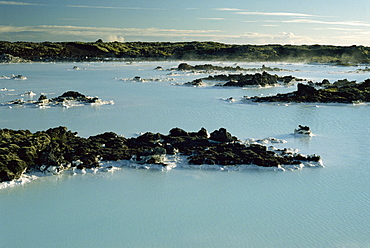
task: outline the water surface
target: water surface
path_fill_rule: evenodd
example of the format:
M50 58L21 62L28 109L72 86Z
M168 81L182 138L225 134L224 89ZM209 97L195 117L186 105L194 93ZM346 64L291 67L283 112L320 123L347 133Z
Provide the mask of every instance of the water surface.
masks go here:
M227 247L370 247L370 222L369 167L370 114L369 105L262 104L256 105L225 102L219 99L230 97L239 99L243 96L265 95L293 91L297 86L268 88L230 88L224 89L212 87L199 88L176 86L172 84L187 82L209 74L180 73L168 76L169 71L154 71L158 65L167 68L175 67L181 62L142 62L133 64L119 63L72 63L0 65L0 75L21 74L29 78L23 81L11 80L0 80L0 87L15 91L0 91L0 103L19 98L25 92L31 90L37 94L46 93L50 98L59 95L68 90L73 90L105 100L113 100L115 104L95 107L89 106L66 108L56 107L45 109L0 106L0 128L29 129L33 132L63 125L85 137L107 131L111 131L130 137L145 131L168 133L171 128L179 127L188 131L197 131L203 126L210 132L223 126L239 139L274 137L288 141L277 146L296 148L305 154L320 154L326 167L281 172L258 170L246 170L234 172L176 169L168 171L142 170L126 168L110 173L42 177L27 184L0 189L1 228L0 237L0 247ZM338 67L326 65L286 64L264 64L268 66L290 69L294 72L278 72L279 75L291 75L317 81L327 78L331 81L346 78L360 82L370 77L367 73L354 73L360 67ZM316 136L309 139L295 137L291 134L298 124L310 126ZM136 77L162 79L154 82L141 83L119 80ZM243 67L260 68L262 64L238 63ZM74 65L87 69L72 70ZM187 62L193 65L203 62Z

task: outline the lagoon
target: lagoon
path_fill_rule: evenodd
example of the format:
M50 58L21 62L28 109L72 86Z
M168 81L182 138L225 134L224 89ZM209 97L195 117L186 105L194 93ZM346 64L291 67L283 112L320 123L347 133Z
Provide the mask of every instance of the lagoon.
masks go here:
M0 189L1 228L0 247L179 247L370 247L369 171L370 105L318 104L251 104L231 103L220 99L231 97L237 99L244 96L265 95L295 91L295 85L287 87L255 88L186 87L177 85L209 74L203 73L159 71L153 69L160 66L166 69L176 67L181 61L166 62L46 63L20 64L1 64L1 75L21 74L28 80L0 80L0 96L1 103L19 98L28 91L47 94L51 98L71 89L104 100L113 100L115 105L81 106L68 108L54 107L46 109L0 106L0 128L28 129L33 132L63 125L85 137L111 131L130 137L146 131L167 134L174 126L189 131L197 131L203 126L210 132L223 126L239 139L274 137L288 141L276 146L295 148L304 154L321 154L325 167L281 172L261 170L248 170L229 172L213 170L192 170L179 168L168 171L140 170L124 167L112 173L105 173L51 176L41 177L28 183ZM275 72L280 75L291 75L313 81L347 79L361 82L370 77L369 73L358 73L356 67L309 64L263 63L267 66L289 69L289 72ZM310 126L315 136L311 138L298 138L291 134L299 124ZM251 68L261 67L262 63L238 63L240 67ZM135 77L159 79L155 81L137 82L126 80ZM193 65L210 63L218 66L219 62L185 62ZM221 66L232 65L236 62L224 62ZM72 66L78 66L81 70L74 70Z

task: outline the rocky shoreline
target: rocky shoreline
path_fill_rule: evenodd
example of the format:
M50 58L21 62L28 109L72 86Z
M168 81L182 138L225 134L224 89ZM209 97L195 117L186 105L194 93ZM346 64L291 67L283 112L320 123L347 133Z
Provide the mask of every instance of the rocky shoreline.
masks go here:
M28 130L20 130L0 129L0 182L15 180L21 177L23 173L32 171L58 174L65 170L75 168L79 169L90 168L100 168L101 161L108 161L129 160L139 164L155 164L166 167L165 159L166 155L182 155L186 156L189 164L199 165L204 164L212 165L235 166L244 164L277 168L283 165L294 165L298 166L304 163L321 164L321 158L317 155L304 155L285 149L281 150L269 148L259 144L247 144L242 142L228 132L223 127L209 134L204 127L197 132L188 132L178 128L171 129L168 135L148 132L134 138L126 138L112 132L107 132L87 138L78 137L76 132L71 131L63 126L33 133Z
M310 103L355 103L370 102L370 79L366 79L363 83L358 83L344 79L345 80L339 80L332 84L327 80L325 80L321 83L312 83L306 84L298 83L296 91L290 93L282 94L278 94L273 96L259 97L256 96L252 97L244 97L243 101L260 102L290 102L301 103L305 102ZM315 87L324 87L318 89Z
M263 62L267 61L306 62L333 63L343 65L358 63L370 63L370 48L363 46L298 45L246 45L226 44L214 42L200 42L196 41L190 42L105 42L100 39L95 42L16 42L0 41L0 54L10 55L35 62L100 61L154 60L152 61L169 60L198 60L209 61L213 60L224 61L234 61Z
M1 54L0 57L0 63L29 63L33 61L30 60L21 58L21 57L14 56L9 54Z

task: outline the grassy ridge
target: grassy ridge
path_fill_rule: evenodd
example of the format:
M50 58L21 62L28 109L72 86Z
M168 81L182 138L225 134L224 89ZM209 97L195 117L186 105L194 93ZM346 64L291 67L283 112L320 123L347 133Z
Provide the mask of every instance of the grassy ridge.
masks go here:
M36 61L83 61L100 60L104 58L117 59L134 59L138 58L150 60L177 59L207 60L260 61L273 61L339 63L343 64L348 63L370 63L370 47L356 46L303 45L237 45L212 42L179 42L175 43L165 42L104 42L100 40L94 42L43 42L39 43L29 42L14 42L0 41L0 54L8 54L25 59Z

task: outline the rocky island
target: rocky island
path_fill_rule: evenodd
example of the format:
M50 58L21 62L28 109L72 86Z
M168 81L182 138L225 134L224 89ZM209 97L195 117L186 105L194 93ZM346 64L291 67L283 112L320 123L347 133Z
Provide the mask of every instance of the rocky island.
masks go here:
M296 91L290 93L282 94L278 94L273 96L259 97L244 97L243 101L262 102L294 102L299 103L303 102L318 103L353 103L370 102L370 79L366 79L363 83L357 83L353 81L349 81L345 79L346 80L339 80L332 84L327 80L323 80L323 82L316 84L312 83L306 84L298 83ZM318 89L314 86L318 85L325 88Z
M63 126L33 133L28 130L20 130L0 129L0 182L13 180L21 177L23 173L35 171L56 174L69 169L99 168L101 161L131 160L140 164L157 164L164 167L168 166L164 159L166 155L173 155L177 154L187 156L188 163L198 165L204 164L226 166L235 166L243 164L252 164L258 166L279 168L283 165L295 165L322 166L320 155L304 155L285 149L281 150L268 148L259 144L245 144L232 135L223 127L209 134L204 127L197 132L188 132L178 128L171 129L168 135L148 132L134 138L126 138L110 131L87 138L80 137L75 133Z
M226 83L219 83L215 86L236 87L242 87L257 86L262 87L271 86L275 86L280 83L284 84L288 84L293 81L303 81L303 79L296 78L292 76L283 76L273 75L268 73L264 71L264 72L260 73L250 74L232 74L226 75L222 74L218 75L211 75L205 78L196 79L190 82L184 83L185 86L200 86L204 85L204 81L223 81Z
M180 63L177 68L173 68L169 70L189 71L203 71L207 72L212 71L258 71L262 72L267 71L289 71L284 69L273 67L275 68L263 65L259 68L245 68L238 66L233 67L231 66L217 66L210 64L197 65L193 66L186 63Z
M75 106L79 104L96 104L100 105L107 104L113 104L113 101L101 101L98 97L94 97L86 96L78 92L74 91L67 91L61 95L50 99L49 100L45 94L41 94L38 100L30 100L26 101L23 99L17 99L3 104L1 105L14 106L12 105L19 106L32 106L42 108L53 106L60 106L68 108L68 107ZM30 92L34 95L36 93Z

